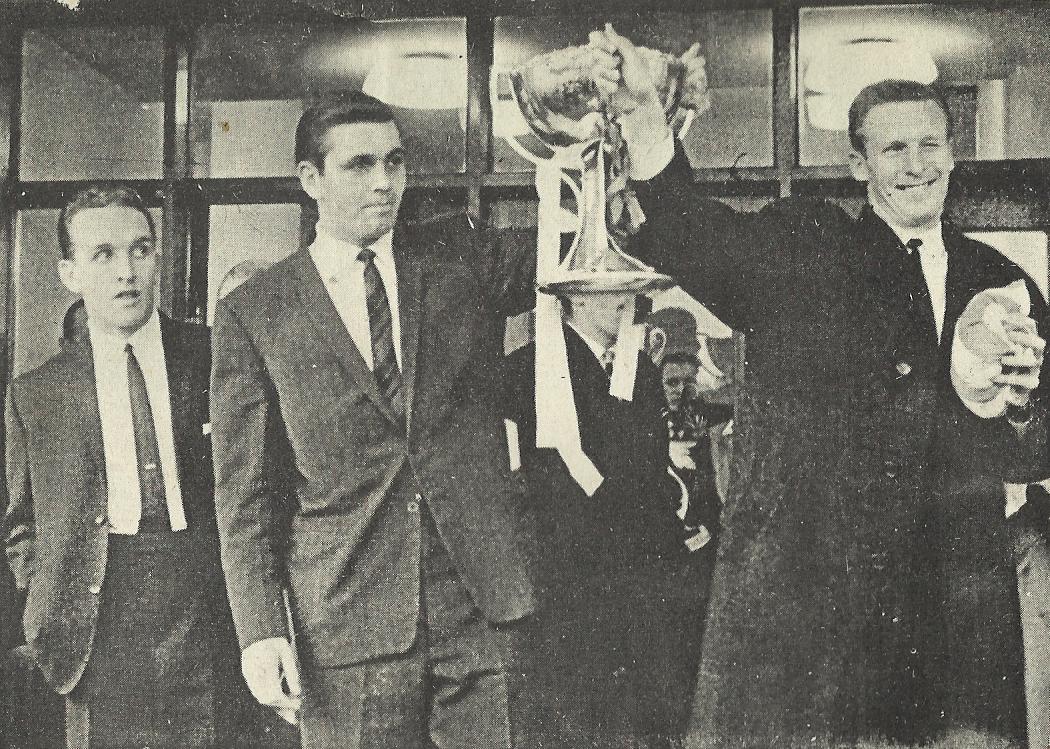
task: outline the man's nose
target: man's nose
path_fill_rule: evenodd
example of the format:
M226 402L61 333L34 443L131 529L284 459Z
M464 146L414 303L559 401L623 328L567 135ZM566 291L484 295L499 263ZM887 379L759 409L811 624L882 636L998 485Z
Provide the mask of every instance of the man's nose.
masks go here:
M134 263L129 256L118 256L114 260L115 265L114 269L119 280L126 281L133 280L137 275L137 271Z
M910 174L921 175L925 169L925 161L919 146L912 146L907 149L907 159L906 166Z
M373 171L373 189L386 191L391 189L392 182L388 167L384 164L377 164Z

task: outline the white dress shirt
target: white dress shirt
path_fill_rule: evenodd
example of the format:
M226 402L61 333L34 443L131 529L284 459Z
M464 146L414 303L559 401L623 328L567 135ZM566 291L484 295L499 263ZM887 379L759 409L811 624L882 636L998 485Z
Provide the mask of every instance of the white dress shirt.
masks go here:
M161 334L159 314L155 310L152 317L129 338L108 333L88 320L104 449L110 533L132 535L138 532L142 509L132 413L128 382L126 345L130 344L143 372L155 427L166 494L166 502L172 530L176 531L186 529L187 525L179 482L172 424L170 393Z
M876 214L880 216L895 233L903 245L913 239L919 239L922 243L919 249L920 261L925 281L930 295L938 338L939 341L942 335L946 301L946 284L948 257L944 244L942 225L939 221L935 228L922 232L896 226L875 210Z
M308 250L326 289L339 315L370 370L374 369L370 327L364 280L364 262L357 258L362 247L331 237L318 226L316 239ZM375 265L382 279L390 306L394 347L399 368L403 368L402 359L397 278L392 249L392 233L388 233L370 246L375 253Z

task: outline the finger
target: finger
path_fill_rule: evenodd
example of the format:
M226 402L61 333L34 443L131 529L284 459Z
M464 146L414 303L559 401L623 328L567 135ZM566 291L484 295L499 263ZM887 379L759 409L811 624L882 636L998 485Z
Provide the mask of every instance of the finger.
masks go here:
M1037 327L1036 321L1030 316L1014 312L1016 313L1008 313L1003 316L1002 320L1005 327L1010 328L1016 327L1026 329L1035 334Z
M1000 358L1000 362L1003 366L1027 369L1031 368L1038 369L1042 361L1042 357L1037 355L1032 349L1026 348L1019 351L1016 351L1005 354Z
M1010 372L991 377L993 383L1004 386L1030 392L1038 386L1039 380L1038 374L1033 374L1029 372Z
M602 30L595 30L590 32L588 40L590 45L597 50L602 50L611 54L617 52L617 47L615 41L610 38L606 31Z

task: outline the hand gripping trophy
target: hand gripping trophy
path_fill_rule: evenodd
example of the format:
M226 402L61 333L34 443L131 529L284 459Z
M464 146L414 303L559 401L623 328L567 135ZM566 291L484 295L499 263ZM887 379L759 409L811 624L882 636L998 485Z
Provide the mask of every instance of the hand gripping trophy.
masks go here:
M628 240L644 219L628 184L629 157L621 131L622 110L599 84L594 45L583 45L538 55L508 73L516 110L497 112L505 118L519 114L524 127L504 133L513 149L536 165L536 184L539 197L536 330L536 386L537 446L557 448L575 479L589 494L594 492L603 479L581 449L576 411L567 366L564 337L556 294L639 294L673 287L673 278L655 271L625 251ZM684 134L695 112L708 104L704 64L694 48L681 57L646 48L636 48L658 93L667 120L678 134ZM626 401L632 398L638 352L643 342L644 328L634 325L634 307L629 304L620 325L609 393ZM567 184L576 197L575 237L567 256L560 261L561 235L565 226L561 185ZM493 91L492 102L498 102L498 92Z

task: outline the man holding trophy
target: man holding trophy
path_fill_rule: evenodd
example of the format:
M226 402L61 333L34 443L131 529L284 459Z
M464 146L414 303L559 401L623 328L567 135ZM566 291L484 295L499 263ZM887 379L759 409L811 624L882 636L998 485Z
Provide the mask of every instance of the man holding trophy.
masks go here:
M690 734L689 747L779 747L1026 746L1023 668L1016 574L1001 482L1038 480L1047 476L1045 396L1039 381L1046 331L1046 307L1030 278L991 248L965 237L941 217L953 161L949 112L936 89L909 81L881 81L862 90L850 110L851 171L866 186L870 204L856 220L830 204L781 200L756 215L741 215L693 194L686 156L663 125L662 174L636 187L648 220L641 239L649 261L668 272L724 321L748 334L748 362L737 412L740 455L727 508ZM632 43L608 29L603 42L624 61L617 99L626 110L659 97Z

